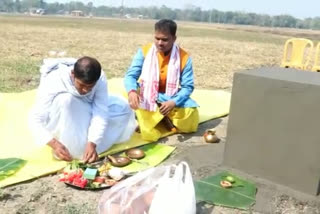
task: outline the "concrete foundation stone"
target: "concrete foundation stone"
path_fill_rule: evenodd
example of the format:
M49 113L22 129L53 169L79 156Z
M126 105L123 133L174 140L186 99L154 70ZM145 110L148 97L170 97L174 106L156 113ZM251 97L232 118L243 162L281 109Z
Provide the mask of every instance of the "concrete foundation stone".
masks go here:
M234 78L225 150L223 164L230 167L252 174L309 194L315 195L319 195L320 167L320 73L273 67L257 69L235 73Z

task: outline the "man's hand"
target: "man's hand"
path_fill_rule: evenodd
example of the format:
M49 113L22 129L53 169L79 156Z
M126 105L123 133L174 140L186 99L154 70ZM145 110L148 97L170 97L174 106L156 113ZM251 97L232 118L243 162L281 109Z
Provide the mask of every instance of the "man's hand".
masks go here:
M128 100L129 104L132 109L137 110L139 107L140 102L139 100L139 96L137 92L138 91L130 91L128 95Z
M165 116L167 116L170 112L176 105L174 101L172 100L171 100L161 103L160 109L160 113Z
M71 161L72 159L72 158L67 148L60 142L54 138L46 145L49 145L53 150L55 155L62 160L67 161Z
M96 151L96 144L95 144L92 142L88 142L86 146L85 151L83 158L83 161L86 163L91 163L97 160L98 159L98 155Z

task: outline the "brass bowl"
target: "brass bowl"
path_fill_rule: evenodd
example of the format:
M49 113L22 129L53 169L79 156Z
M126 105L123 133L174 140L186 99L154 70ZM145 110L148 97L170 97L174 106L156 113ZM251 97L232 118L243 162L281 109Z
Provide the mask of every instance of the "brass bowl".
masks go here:
M127 157L114 157L110 155L108 155L108 159L110 160L111 164L112 165L118 167L123 167L131 163L131 159Z
M134 159L141 159L145 157L145 154L143 150L136 148L132 148L134 149L130 149L126 151L126 154L129 158Z

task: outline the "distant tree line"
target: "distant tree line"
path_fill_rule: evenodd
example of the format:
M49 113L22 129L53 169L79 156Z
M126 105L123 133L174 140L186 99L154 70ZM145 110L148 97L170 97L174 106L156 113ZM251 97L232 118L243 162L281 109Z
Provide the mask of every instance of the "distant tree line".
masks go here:
M145 7L135 8L115 7L103 6L95 7L91 1L87 4L74 1L67 3L47 3L43 0L0 0L0 12L14 12L18 13L27 12L32 8L41 8L45 10L46 14L68 14L74 10L81 10L87 15L107 17L134 17L155 19L168 18L176 20L192 21L199 22L220 23L263 26L270 27L283 27L309 29L320 29L320 17L301 19L299 19L289 15L284 15L272 16L253 13L235 12L223 12L215 9L209 10L203 10L199 7L196 7L191 5L184 9L171 9L165 6L157 7Z

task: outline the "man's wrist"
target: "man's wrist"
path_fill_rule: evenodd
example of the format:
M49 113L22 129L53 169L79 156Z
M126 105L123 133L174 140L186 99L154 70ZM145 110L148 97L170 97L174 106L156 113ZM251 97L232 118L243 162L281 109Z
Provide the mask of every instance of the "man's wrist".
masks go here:
M95 146L93 147L96 148L96 144L93 142L89 142L87 143L91 146Z
M49 146L54 149L56 147L57 141L55 138L51 139L47 144Z

